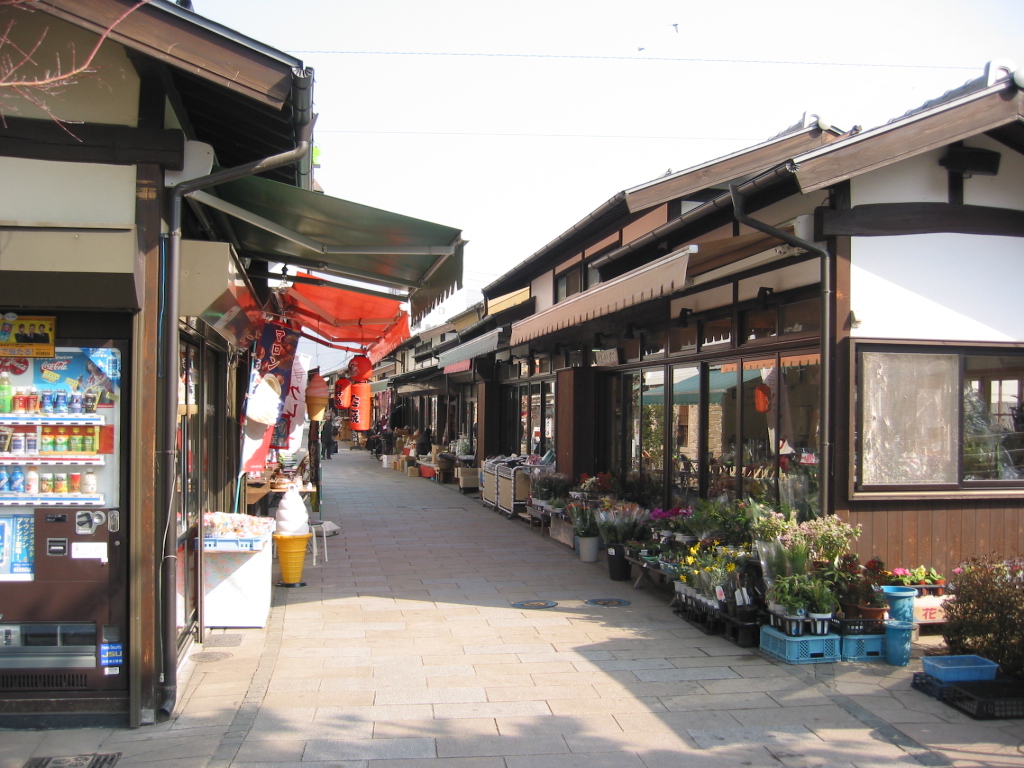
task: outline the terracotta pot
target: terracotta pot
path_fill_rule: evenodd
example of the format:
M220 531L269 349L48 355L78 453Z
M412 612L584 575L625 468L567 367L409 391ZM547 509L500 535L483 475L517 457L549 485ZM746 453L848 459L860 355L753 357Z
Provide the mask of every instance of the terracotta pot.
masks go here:
M856 603L848 602L839 602L845 619L855 619L861 616L859 607Z
M860 604L857 607L862 618L869 620L882 620L884 619L888 609L887 607L877 607Z

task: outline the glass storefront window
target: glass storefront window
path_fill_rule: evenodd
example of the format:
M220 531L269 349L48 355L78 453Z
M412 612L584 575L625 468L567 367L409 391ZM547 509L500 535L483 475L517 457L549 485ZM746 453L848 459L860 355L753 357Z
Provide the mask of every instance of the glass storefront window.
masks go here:
M669 332L668 345L670 354L675 354L683 352L691 352L696 350L698 339L698 330L697 323L693 322L690 326L683 328L672 328Z
M743 361L741 438L733 452L735 461L739 463L743 478L743 494L757 497L774 497L776 461L776 449L780 439L778 421L781 392L780 376L774 356L768 358Z
M660 357L664 357L666 346L666 331L662 329L654 329L656 330L644 331L641 336L641 355L642 359L648 359Z
M707 365L708 401L706 423L702 426L705 431L706 456L708 479L707 497L712 498L724 497L731 499L736 498L736 420L738 405L737 393L738 367L736 363Z
M550 450L555 450L555 437L556 433L555 428L555 385L554 381L545 381L541 385L544 408L542 454Z
M820 331L821 311L820 298L806 300L783 305L780 309L781 315L780 325L783 334L816 333Z
M702 341L701 345L702 349L719 346L726 346L731 344L732 340L732 322L730 317L723 317L721 318L709 319L701 322L702 334Z
M752 310L744 313L742 317L743 337L747 342L776 337L778 333L778 310L775 306L767 309L759 310Z
M670 487L670 504L674 507L691 506L698 499L699 465L699 437L702 431L700 400L700 369L696 366L674 366L672 370L671 402L672 480Z
M781 360L781 386L778 405L779 419L778 438L779 500L806 516L820 514L818 486L818 460L820 439L819 424L820 402L820 357L817 353L797 356L784 356Z
M963 418L963 481L1018 481L1024 479L1024 383L1024 358L1006 356L968 355L964 357Z
M530 409L530 399L528 387L519 387L518 411L519 415L518 440L518 454L524 456L530 453L530 431L529 427Z

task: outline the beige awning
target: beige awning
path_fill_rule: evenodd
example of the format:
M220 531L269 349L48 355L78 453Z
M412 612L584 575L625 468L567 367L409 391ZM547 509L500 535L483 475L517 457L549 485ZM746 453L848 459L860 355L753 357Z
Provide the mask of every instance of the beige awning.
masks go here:
M687 273L690 251L686 249L576 295L512 325L510 344L514 346L549 333L607 315L631 306L669 295L683 288Z

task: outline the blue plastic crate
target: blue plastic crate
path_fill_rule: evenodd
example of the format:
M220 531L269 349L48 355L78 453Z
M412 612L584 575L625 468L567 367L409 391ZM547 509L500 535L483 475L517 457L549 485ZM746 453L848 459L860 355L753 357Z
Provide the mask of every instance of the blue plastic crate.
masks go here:
M885 635L846 635L842 637L841 650L841 657L843 661L857 662L872 661L885 661Z
M839 661L841 656L841 637L831 634L819 636L788 637L784 634L767 626L761 626L760 650L768 655L791 664L827 663Z
M932 657L922 657L923 671L943 683L965 681L994 680L998 669L998 664L994 662L975 655L962 655L958 656Z

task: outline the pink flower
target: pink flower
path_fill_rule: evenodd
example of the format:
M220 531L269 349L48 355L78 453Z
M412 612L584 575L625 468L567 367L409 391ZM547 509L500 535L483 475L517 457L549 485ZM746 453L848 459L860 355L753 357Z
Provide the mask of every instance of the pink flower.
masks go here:
M910 576L910 571L905 568L900 568L898 567L893 569L892 575L897 576Z
M953 569L953 574L958 575L962 573L964 569L958 566Z

